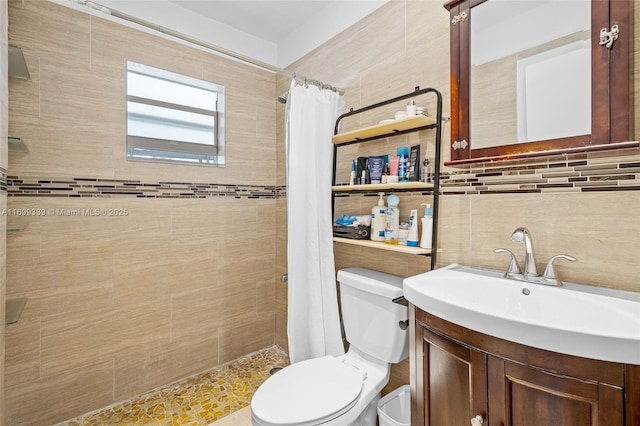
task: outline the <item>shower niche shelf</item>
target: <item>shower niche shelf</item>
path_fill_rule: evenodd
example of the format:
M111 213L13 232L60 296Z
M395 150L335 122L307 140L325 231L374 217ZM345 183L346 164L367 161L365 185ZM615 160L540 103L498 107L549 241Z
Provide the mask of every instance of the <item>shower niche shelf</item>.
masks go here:
M421 89L417 86L413 92L355 110L353 109L339 117L336 122L332 140L333 144L332 211L335 217L335 202L337 197L348 196L352 193L377 192L420 192L429 194L433 196L433 220L432 249L426 249L401 245L392 245L370 240L359 240L337 237L333 238L333 242L415 255L431 256L431 269L435 269L438 251L437 240L441 153L442 115L442 94L434 88ZM415 132L435 128L435 141L434 176L433 183L425 183L416 181L390 184L336 185L336 177L338 149L348 145L361 143ZM345 118L394 103L426 94L433 94L436 98L437 105L435 117L418 115L396 120L385 121L377 124L341 133L337 132L341 121Z
M26 304L28 299L25 297L18 297L20 298L7 299L5 303L5 324L13 324L18 322L24 308Z
M21 47L9 44L8 47L8 76L17 78L25 80L29 80L30 76L28 68Z
M28 148L22 139L18 137L13 137L9 136L8 139L8 150L10 151L26 153L30 152Z

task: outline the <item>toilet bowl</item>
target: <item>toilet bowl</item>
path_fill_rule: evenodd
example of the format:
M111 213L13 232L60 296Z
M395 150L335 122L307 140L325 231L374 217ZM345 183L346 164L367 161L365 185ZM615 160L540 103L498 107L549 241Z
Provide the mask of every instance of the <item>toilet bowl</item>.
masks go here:
M402 294L402 278L361 268L349 268L338 271L343 319L346 337L350 344L348 352L340 356L325 356L296 363L277 372L263 383L256 392L251 400L252 424L262 426L280 426L285 425L308 426L316 425L331 426L345 426L352 425L375 426L377 416L377 403L380 398L380 392L389 380L390 363L400 362L408 356L408 331L399 326L399 321L406 321L408 317L407 307L391 302Z

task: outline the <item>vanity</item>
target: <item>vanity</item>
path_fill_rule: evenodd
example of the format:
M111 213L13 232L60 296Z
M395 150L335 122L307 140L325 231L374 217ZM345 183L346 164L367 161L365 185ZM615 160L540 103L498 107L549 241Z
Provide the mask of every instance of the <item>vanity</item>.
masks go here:
M607 426L612 425L640 426L640 294L568 283L561 286L546 286L504 278L504 272L471 268L454 264L437 270L404 279L404 295L410 303L411 400L412 426L507 425Z

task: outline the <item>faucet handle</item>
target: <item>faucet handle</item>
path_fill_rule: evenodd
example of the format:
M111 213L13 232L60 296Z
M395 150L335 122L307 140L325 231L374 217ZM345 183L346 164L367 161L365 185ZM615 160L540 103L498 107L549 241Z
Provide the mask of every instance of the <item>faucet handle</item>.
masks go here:
M505 276L515 275L516 274L522 274L521 269L514 254L514 253L507 249L503 248L498 248L493 251L496 253L506 253L510 254L511 258L508 270Z
M577 258L567 255L562 254L551 257L546 266L545 270L543 274L543 278L548 281L555 285L561 285L562 283L557 276L553 264L554 261L559 258L567 260L574 262L578 260Z

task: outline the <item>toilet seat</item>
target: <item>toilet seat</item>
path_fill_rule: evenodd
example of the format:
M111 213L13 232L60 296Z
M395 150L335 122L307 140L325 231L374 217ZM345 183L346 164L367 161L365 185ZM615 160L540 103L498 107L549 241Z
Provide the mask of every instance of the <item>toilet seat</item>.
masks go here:
M332 356L327 356L300 362L287 367L273 375L263 383L254 395L251 402L252 417L262 425L297 425L304 426L321 424L342 415L353 407L361 394L366 373Z

